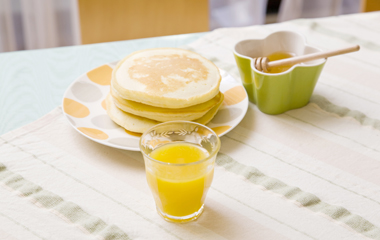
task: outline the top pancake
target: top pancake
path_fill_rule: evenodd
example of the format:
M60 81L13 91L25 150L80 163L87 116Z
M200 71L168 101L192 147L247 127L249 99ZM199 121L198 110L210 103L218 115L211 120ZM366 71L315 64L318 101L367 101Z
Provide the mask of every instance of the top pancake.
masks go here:
M153 106L167 108L183 108L205 102L218 95L221 78L218 69L212 62L193 52L177 48L155 48L136 52L121 60L113 71L111 84L123 98Z

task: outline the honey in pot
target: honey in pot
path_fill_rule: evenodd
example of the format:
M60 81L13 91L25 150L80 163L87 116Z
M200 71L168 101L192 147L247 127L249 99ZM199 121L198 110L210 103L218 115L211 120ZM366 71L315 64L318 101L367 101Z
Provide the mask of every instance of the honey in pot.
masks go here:
M277 51L279 52L275 52L267 56L267 57L269 61L273 61L294 57L295 55L294 53L282 51ZM280 73L286 71L294 65L286 65L284 66L268 68L266 72L265 70L264 72L269 73Z

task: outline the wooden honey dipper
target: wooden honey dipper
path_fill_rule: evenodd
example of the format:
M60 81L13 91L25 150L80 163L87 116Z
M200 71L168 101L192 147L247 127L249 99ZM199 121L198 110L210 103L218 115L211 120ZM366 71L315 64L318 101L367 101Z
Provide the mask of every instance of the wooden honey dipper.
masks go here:
M305 62L328 57L339 55L356 51L358 51L360 48L359 44L354 46L334 50L322 52L318 52L305 55L288 58L274 61L269 61L267 57L261 57L255 58L253 59L255 68L260 71L268 72L267 71L268 68L277 67L287 65L293 65L299 63Z

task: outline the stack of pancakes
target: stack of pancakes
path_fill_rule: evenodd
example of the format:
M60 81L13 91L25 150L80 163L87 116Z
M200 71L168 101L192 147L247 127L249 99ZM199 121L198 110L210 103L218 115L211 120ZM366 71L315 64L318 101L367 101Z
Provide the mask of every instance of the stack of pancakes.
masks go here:
M127 130L141 133L145 131L149 128L161 122L177 120L184 120L197 122L203 124L207 124L215 115L222 104L224 97L219 88L221 77L218 69L212 62L193 52L181 49L173 48L159 48L140 51L134 53L121 60L113 71L111 83L111 90L106 99L107 109L107 113L113 121Z

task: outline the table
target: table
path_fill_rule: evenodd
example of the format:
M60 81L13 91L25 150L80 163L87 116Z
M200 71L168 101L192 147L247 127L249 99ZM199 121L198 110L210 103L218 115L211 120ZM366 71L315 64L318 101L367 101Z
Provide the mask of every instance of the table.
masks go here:
M220 29L207 33L52 49L0 54L0 129L3 134L0 139L0 238L11 239L261 239L380 239L380 62L380 12L317 19L303 19L277 24L239 28ZM254 104L250 104L246 116L236 128L221 138L222 146L216 161L214 181L207 197L205 210L199 220L186 224L174 224L166 222L158 216L146 182L142 157L139 152L123 151L100 145L78 134L67 122L59 105L64 91L75 77L96 66L119 59L130 52L143 48L186 44L185 48L198 52L235 77L240 78L232 53L233 44L243 39L264 37L270 33L278 30L293 30L304 35L310 45L326 50L357 44L362 45L359 52L328 59L309 104L305 107L274 116L262 114ZM40 117L47 113L44 117L20 128L15 129Z
M0 134L10 131L36 120L49 112L57 106L61 104L64 92L72 81L82 74L102 64L116 61L135 51L148 48L167 47L177 47L188 44L194 41L206 33L194 33L192 34L186 34L133 40L65 47L40 50L34 50L4 53L0 53Z

